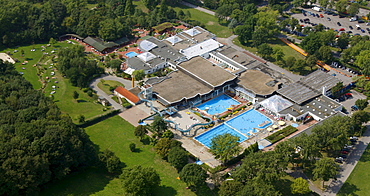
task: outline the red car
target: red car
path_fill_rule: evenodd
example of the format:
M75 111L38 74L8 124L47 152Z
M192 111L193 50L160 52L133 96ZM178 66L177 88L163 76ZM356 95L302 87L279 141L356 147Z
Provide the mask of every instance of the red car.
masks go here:
M339 31L345 31L345 29L344 28L340 28Z
M348 154L350 152L345 151L341 151L341 154Z

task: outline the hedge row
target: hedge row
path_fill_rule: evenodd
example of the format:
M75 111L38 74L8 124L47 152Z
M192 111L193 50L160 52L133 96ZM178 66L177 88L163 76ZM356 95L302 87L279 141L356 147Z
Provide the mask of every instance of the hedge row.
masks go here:
M265 138L268 140L268 141L272 143L272 144L277 142L281 140L290 135L298 130L297 128L293 127L290 125L281 130Z
M110 111L106 113L93 118L86 121L82 123L76 125L79 127L84 128L85 128L92 125L102 121L119 113L121 111L119 110L113 110L111 111Z
M233 158L226 163L225 164L226 166L230 166L237 163L243 159L243 158L252 153L254 153L258 151L259 151L258 144L257 142L251 145L247 148L245 149L243 153Z

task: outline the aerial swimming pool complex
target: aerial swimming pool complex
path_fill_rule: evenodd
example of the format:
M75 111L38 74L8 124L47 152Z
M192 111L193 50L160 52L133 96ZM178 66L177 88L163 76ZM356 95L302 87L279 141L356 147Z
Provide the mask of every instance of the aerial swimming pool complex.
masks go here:
M224 94L221 95L202 104L198 106L199 109L204 110L209 114L211 115L220 114L228 110L228 108L232 107L232 105L238 105L241 103L234 99Z
M195 137L196 140L209 148L211 143L212 138L216 137L217 135L221 135L225 133L229 133L239 137L239 142L243 142L244 140L249 139L252 135L269 126L273 123L270 119L253 109L251 109L225 122L218 126L213 128L206 132L200 135Z

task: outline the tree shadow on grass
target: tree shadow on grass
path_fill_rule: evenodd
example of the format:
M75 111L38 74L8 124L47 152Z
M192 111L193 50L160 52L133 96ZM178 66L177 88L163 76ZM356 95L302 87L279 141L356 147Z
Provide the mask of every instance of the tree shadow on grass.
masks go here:
M76 101L78 102L76 103L81 103L86 102L88 101L80 99Z
M155 193L156 193L155 195L161 196L166 195L170 196L175 195L177 195L177 191L173 188L168 186L162 185L164 186L160 186L155 189Z
M27 58L24 59L28 61L33 60L33 58L31 58L27 57Z
M355 196L360 196L354 192L359 191L361 190L355 185L347 182L345 182L343 186L341 188L338 194L336 195L340 196L344 196L348 195Z
M65 178L61 180L51 183L46 184L43 188L40 195L43 196L48 196L53 195L57 196L68 195L90 195L100 191L104 189L109 182L114 179L114 175L109 174L106 170L97 168L89 168L83 171L73 173L69 175Z

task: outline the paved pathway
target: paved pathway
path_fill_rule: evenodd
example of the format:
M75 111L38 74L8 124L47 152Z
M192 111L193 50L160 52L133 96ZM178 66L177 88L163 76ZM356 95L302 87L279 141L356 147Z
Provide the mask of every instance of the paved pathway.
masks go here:
M211 15L215 15L215 12L212 11L198 6L196 5L191 4L187 2L181 1L180 3L188 7L196 9L202 12L203 12L207 13Z
M108 80L112 80L117 81L125 85L125 88L130 89L131 89L132 83L131 85L131 81L115 76L107 75L94 79L91 83L90 86L93 90L97 92L97 95L103 97L109 101L109 102L116 111L117 109L122 111L123 109L123 107L118 103L113 100L110 95L107 94L103 91L97 86L101 79ZM135 86L137 84L136 80L135 82Z
M367 125L367 129L363 136L364 137L359 138L357 145L355 147L349 155L347 159L343 165L342 166L342 170L338 177L336 181L332 181L330 185L328 187L323 195L328 196L335 196L343 185L355 167L370 142L370 125Z

